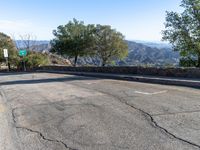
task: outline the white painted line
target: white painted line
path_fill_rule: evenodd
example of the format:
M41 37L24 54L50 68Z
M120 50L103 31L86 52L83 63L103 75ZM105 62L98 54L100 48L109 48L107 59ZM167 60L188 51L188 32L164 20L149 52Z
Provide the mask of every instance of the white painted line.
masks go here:
M90 83L85 83L89 85L96 84L98 83L94 82L88 82Z
M134 91L134 93L146 95L155 95L165 93L168 91L166 90L162 91L160 91L151 93L139 91Z
M85 83L89 85L93 84L95 83Z

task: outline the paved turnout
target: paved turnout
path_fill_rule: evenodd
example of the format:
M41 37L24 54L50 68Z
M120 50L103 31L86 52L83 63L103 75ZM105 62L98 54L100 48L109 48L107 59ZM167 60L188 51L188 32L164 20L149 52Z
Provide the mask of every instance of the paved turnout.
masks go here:
M191 88L141 83L84 77L68 75L41 73L33 73L29 74L0 74L0 150L96 150L193 150L200 149L200 90Z

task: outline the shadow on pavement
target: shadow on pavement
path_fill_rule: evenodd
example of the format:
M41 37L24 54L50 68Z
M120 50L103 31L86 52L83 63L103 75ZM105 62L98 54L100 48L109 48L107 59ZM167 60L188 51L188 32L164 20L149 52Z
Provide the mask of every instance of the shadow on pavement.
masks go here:
M31 74L36 72L11 72L13 71L9 72L1 72L0 70L0 77L3 76L9 76L20 75ZM37 72L37 74L39 73L41 72Z
M59 82L75 81L78 80L98 80L98 78L88 77L72 76L67 76L69 77L55 78L40 79L36 79L20 80L12 81L0 82L0 85L9 85L24 84L35 84L44 83Z

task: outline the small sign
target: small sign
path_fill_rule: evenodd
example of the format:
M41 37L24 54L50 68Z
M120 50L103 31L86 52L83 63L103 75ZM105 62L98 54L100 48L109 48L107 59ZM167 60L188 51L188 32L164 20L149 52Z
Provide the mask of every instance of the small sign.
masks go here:
M7 49L3 49L4 53L4 57L7 58L8 58L8 50Z
M19 56L26 56L27 55L27 51L25 50L19 50Z

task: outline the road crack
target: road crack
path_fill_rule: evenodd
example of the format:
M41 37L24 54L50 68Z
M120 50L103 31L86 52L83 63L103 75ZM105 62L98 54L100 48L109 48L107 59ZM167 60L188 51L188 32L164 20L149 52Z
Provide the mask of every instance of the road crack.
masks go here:
M125 104L141 112L145 115L150 118L150 120L154 127L158 128L159 129L163 132L167 134L176 139L186 143L194 146L199 148L200 150L200 145L194 143L179 137L175 135L163 127L162 127L159 125L158 124L154 119L152 115L148 113L141 109L129 104L130 103L124 102Z
M77 150L79 149L75 149L68 146L67 144L60 140L56 140L50 139L44 136L41 132L30 129L31 128L17 126L16 123L17 125L16 117L14 113L14 111L18 108L14 108L13 110L12 108L12 115L15 128L20 129L21 129L34 133L38 134L42 139L49 142L53 142L62 144L66 149L71 150Z
M109 93L105 92L106 93L102 92L105 94L109 95L117 99L121 102L129 106L130 107L135 109L139 111L143 114L149 118L153 126L161 130L161 131L174 138L181 141L196 147L200 149L200 145L194 143L184 139L175 135L163 127L161 126L156 122L151 114L139 108L135 107L135 106L130 104L125 100L121 97L118 97Z
M149 113L133 105L128 103L123 97L119 97L115 95L111 94L108 92L107 92L100 90L95 89L91 89L87 87L78 86L80 87L85 88L90 90L94 90L100 92L104 94L112 97L118 100L122 103L123 103L128 106L140 112L145 116L149 118L148 120L150 120L150 122L153 126L154 127L158 129L164 133L169 136L185 143L191 145L200 149L200 145L197 144L190 141L189 141L177 136L166 129L158 124L155 120L154 121L153 115L152 115ZM77 86L79 85L75 85Z

